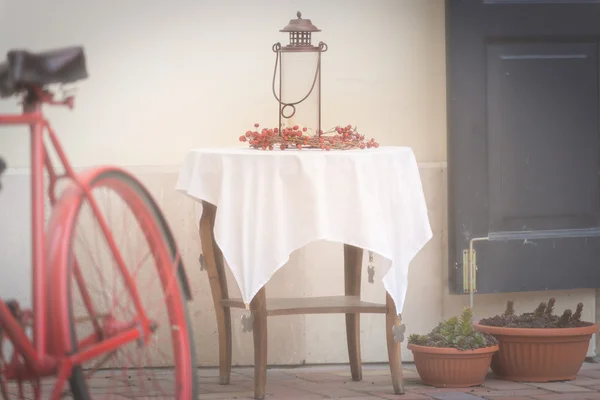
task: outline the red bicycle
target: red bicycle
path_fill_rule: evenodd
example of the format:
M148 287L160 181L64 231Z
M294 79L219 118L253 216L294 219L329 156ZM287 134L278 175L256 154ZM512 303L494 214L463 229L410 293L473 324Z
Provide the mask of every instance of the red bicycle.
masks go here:
M144 186L126 171L115 167L98 167L76 174L42 111L43 104L73 107L73 96L57 100L48 88L51 84L69 84L88 77L83 49L78 46L41 53L9 51L6 63L0 64L0 97L23 95L23 114L0 116L0 125L29 125L31 142L32 310L22 310L17 302L0 300L0 391L5 397L58 399L66 394L78 399L122 397L159 396L183 400L196 399L197 393L193 337L186 302L191 300L191 292L181 259L171 232L158 206ZM45 205L51 206L51 215L46 225ZM53 163L51 153L52 148L58 161ZM117 200L112 208L108 200Z

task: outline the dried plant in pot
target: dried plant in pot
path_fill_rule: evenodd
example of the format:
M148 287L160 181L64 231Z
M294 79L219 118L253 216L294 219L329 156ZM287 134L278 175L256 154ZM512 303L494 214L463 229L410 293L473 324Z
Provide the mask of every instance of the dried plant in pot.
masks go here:
M474 326L476 330L493 335L498 340L500 349L493 357L491 367L493 372L500 378L513 381L540 382L574 380L586 356L591 336L599 330L596 324L581 320L583 304L579 303L574 313L568 309L559 316L554 314L555 299L551 298L547 303L542 303L531 313L515 314L513 302L509 301L503 314L482 320Z
M493 336L474 330L472 320L472 312L471 308L465 308L460 318L454 317L442 322L427 335L410 335L408 341L408 347L413 353L418 373L425 384L437 387L457 388L475 386L482 384L490 366L492 356L498 349L497 342Z

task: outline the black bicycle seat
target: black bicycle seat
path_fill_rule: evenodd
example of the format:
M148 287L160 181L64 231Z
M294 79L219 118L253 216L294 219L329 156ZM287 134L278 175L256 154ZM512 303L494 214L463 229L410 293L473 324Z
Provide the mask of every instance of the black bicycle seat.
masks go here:
M25 50L12 50L8 52L6 61L0 64L0 97L8 97L30 87L43 87L50 84L59 83L63 84L70 83L87 78L88 76L84 51L82 47L69 47L37 53L33 53Z

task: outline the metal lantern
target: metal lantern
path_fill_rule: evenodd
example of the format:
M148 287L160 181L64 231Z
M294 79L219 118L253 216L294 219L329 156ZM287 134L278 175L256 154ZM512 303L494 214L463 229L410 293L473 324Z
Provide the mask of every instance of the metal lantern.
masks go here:
M300 125L309 129L316 129L316 133L321 133L321 54L327 50L327 45L321 41L317 46L312 45L311 36L313 32L321 32L318 28L313 25L309 19L303 19L300 12L297 12L297 19L292 19L280 32L289 32L289 44L282 46L279 42L273 45L273 50L276 54L276 59L273 77L273 93L279 104L279 131L281 136L283 124L287 126ZM276 89L276 78L279 69L279 90Z

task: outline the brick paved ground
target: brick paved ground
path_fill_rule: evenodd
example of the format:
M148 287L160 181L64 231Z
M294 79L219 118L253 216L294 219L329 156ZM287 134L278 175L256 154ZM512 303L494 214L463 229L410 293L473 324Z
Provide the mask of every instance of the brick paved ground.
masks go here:
M413 364L405 364L404 368L406 392L404 396L393 395L390 376L387 365L363 365L363 382L353 382L350 378L348 366L313 366L293 368L276 368L268 370L267 391L267 399L294 400L311 400L334 399L359 400L395 399L402 400L479 400L483 399L494 400L587 400L600 399L600 364L584 363L576 381L539 384L507 382L495 379L491 374L482 386L466 389L440 389L424 386L420 380ZM200 399L253 399L253 368L234 368L230 385L223 386L218 384L218 371L214 369L198 369ZM94 399L123 400L132 397L127 395L139 383L132 377L123 379L113 378L107 372L96 375L90 382ZM154 376L162 388L171 394L173 389L172 374L169 370L155 371ZM150 384L148 393L145 395L136 390L136 400L160 400L173 397L162 397L155 392ZM50 389L51 385L44 385L44 389Z
M495 379L490 375L483 386L466 389L438 389L425 386L421 383L413 364L406 364L404 368L406 392L404 396L393 395L390 376L387 365L363 365L363 382L351 382L348 366L323 366L273 369L269 369L267 387L267 399L291 400L296 399L314 400L325 399L370 400L385 399L412 400L424 399L451 400L475 400L480 399L503 400L570 400L600 400L600 364L585 363L576 381L539 384L507 382ZM201 391L200 399L251 399L253 394L253 368L234 368L230 386L221 386L216 382L217 371L212 369L202 369L198 371L200 379Z

